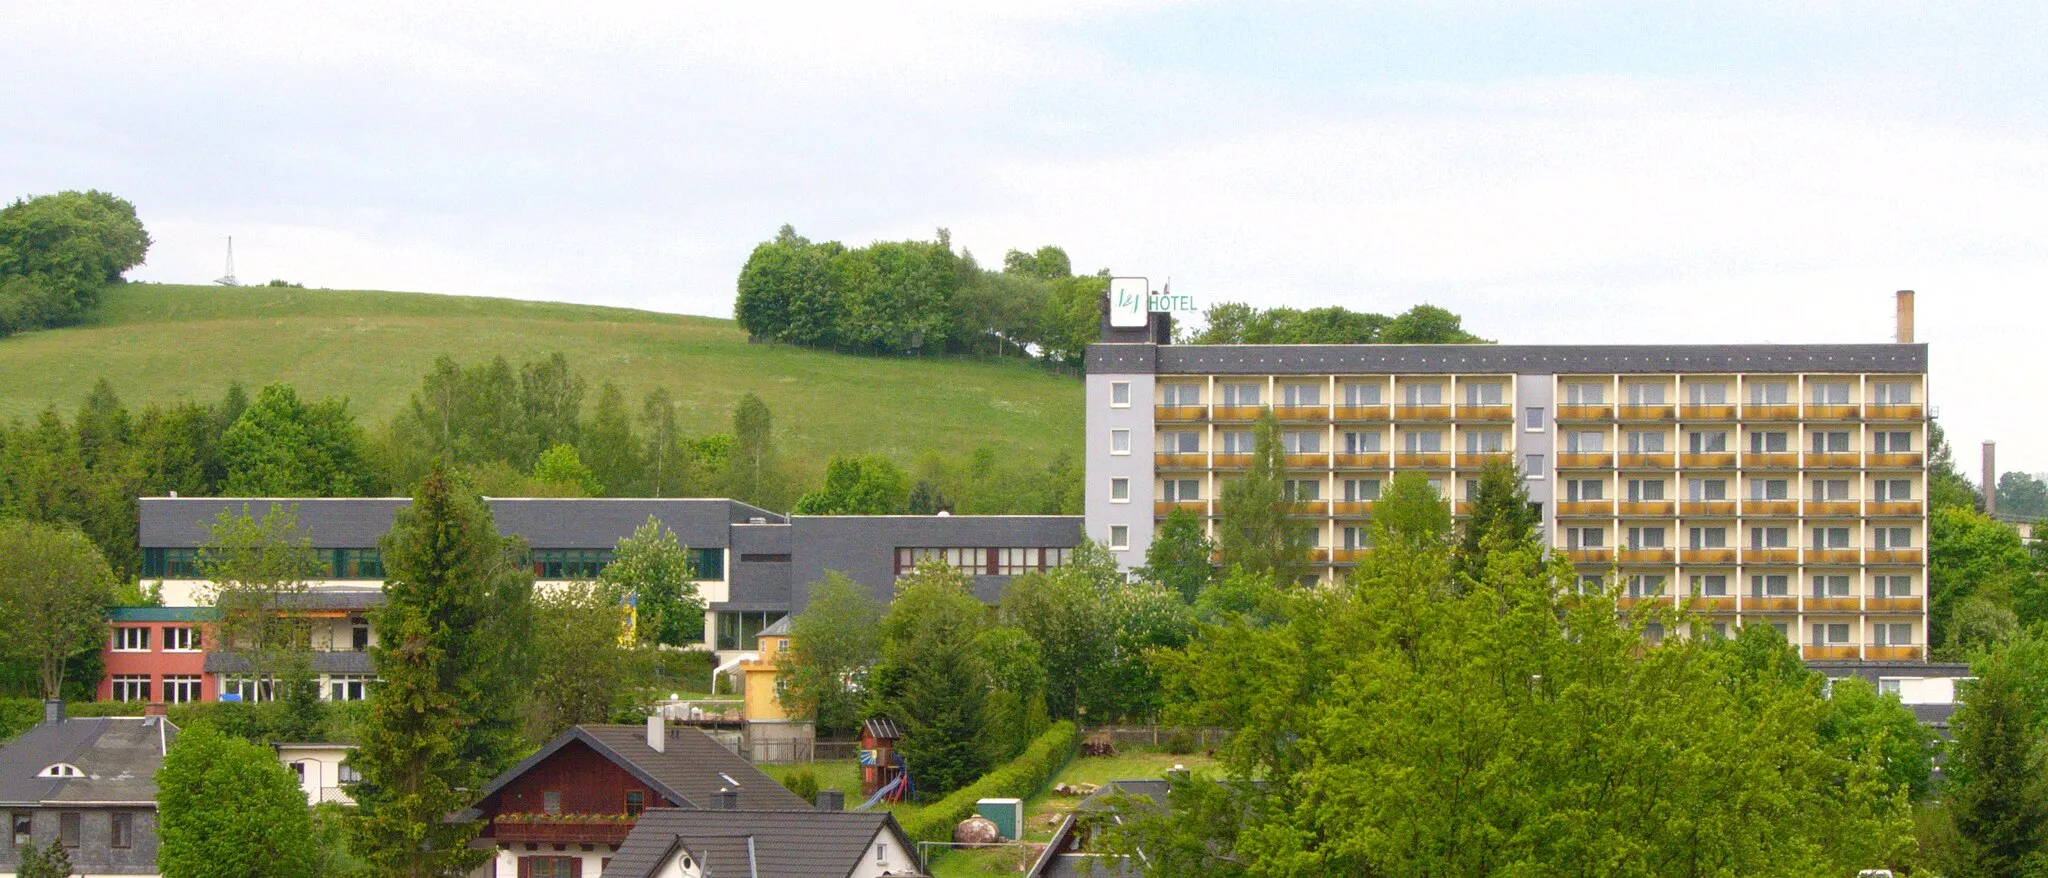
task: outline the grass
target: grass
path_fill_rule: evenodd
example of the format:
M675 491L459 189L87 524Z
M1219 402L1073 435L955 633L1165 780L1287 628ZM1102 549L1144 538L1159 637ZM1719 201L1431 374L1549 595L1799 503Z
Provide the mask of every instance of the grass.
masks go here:
M758 393L773 411L780 447L816 462L834 453L876 453L907 463L927 448L960 458L980 444L991 445L1002 459L1050 462L1060 451L1078 453L1083 420L1082 384L1019 361L861 357L782 346L754 345L732 321L607 307L398 292L129 284L110 289L90 324L0 338L0 420L29 419L52 403L68 415L103 376L131 408L188 399L212 402L235 380L251 389L279 380L294 385L302 397L346 396L361 423L373 430L402 408L435 357L445 353L468 365L502 354L514 365L560 350L591 386L584 402L588 413L603 382L618 383L635 413L645 391L664 386L678 399L687 433L727 432L733 404L744 390Z
M1056 785L1104 784L1112 780L1156 779L1177 764L1200 774L1212 768L1215 760L1200 754L1173 755L1157 750L1144 750L1127 747L1110 757L1077 757L1057 775L1052 784L1025 802L1024 843L1039 846L1049 843L1061 817L1074 809L1086 797L1057 795L1051 791ZM1017 872L1020 856L1036 857L1038 847L1001 846L982 850L953 850L935 859L930 865L934 878L952 878Z

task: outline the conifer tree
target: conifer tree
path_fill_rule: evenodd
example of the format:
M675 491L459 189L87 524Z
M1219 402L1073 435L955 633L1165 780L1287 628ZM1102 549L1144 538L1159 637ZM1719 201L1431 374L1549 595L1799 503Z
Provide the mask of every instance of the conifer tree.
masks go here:
M988 624L988 609L970 593L967 577L939 562L926 562L899 583L899 593L882 622L882 658L872 673L882 712L902 725L904 735L898 745L922 794L942 794L975 781L989 767L983 742L985 705L990 687L976 642Z
M2048 745L2028 703L2025 680L2005 650L1987 657L1955 718L1949 804L1959 843L1957 873L1975 876L2034 876L2048 868Z
M1307 569L1311 533L1305 524L1290 517L1291 505L1296 499L1288 494L1289 477L1279 423L1269 408L1256 425L1252 458L1245 476L1226 482L1220 496L1221 527L1219 543L1225 569L1242 568L1251 573L1273 572L1277 583L1294 584Z

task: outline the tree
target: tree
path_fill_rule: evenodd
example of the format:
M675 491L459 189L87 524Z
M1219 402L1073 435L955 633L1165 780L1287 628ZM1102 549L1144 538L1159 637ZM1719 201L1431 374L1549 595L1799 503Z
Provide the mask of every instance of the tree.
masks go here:
M49 844L39 849L32 841L26 843L20 848L17 878L71 878L78 873L72 865L67 850L58 839L52 839Z
M1278 422L1272 411L1267 408L1256 425L1253 453L1245 476L1225 482L1220 495L1219 543L1224 569L1241 568L1254 573L1272 571L1279 583L1294 584L1307 570L1312 533L1307 524L1292 517L1293 490Z
M2048 741L2034 715L2041 708L2028 702L2018 667L2003 651L1992 653L1975 667L1977 674L1953 720L1955 739L1946 769L1950 775L1949 809L1957 834L1955 873L1968 876L2035 876L2048 866Z
M182 732L158 772L158 867L167 878L207 878L211 876L316 876L323 873L321 854L314 839L312 822L299 783L270 747L226 735L203 723Z
M792 617L790 653L783 661L784 691L780 700L792 716L812 716L819 732L846 733L856 729L861 717L867 673L880 656L880 621L884 608L867 587L854 582L837 571L827 571L824 579L810 585L808 601L803 610Z
M0 336L23 329L72 323L97 304L102 288L119 281L126 271L142 263L152 242L130 203L108 193L92 190L84 192L71 191L19 200L0 211Z
M600 488L593 496L636 496L642 479L641 442L633 433L632 419L627 412L624 395L614 383L606 382L601 389L598 402L591 421L584 427L584 441L582 449Z
M1954 463L1952 451L1938 422L1930 418L1928 422L1927 456L1928 468L1928 505L1930 514L1948 508L1965 508L1982 510L1981 492L1958 469Z
M693 458L690 447L679 431L676 401L666 388L653 388L644 397L640 422L645 442L646 479L653 497L671 497L688 496L695 481L692 470Z
M1381 342L1392 344L1458 344L1491 343L1463 330L1459 316L1445 309L1431 305L1423 304L1415 306L1392 320L1380 334Z
M949 511L952 504L935 482L921 478L911 490L906 501L907 513L914 515L933 515L943 511Z
M527 431L531 433L535 449L548 449L560 444L576 444L581 416L581 404L585 388L585 380L573 373L562 352L555 352L545 359L526 363L520 370L519 400Z
M1965 506L1950 505L1933 511L1929 523L1929 622L1932 646L1940 653L1959 656L1969 645L1955 625L1957 620L1973 616L1962 611L1980 597L1989 604L1974 611L1975 618L2002 608L2015 614L2015 623L2022 626L2042 618L2048 608L2030 571L2031 559L2013 528ZM1974 629L1984 631L1981 621Z
M907 475L893 461L881 456L848 457L835 455L828 463L824 485L817 491L804 495L793 508L794 514L815 515L885 515L902 513L908 505Z
M897 744L923 796L941 795L971 783L988 770L988 751L981 743L985 731L984 710L989 678L976 644L988 621L988 609L971 594L966 576L939 562L926 562L898 582L898 592L882 621L881 657L871 677L877 689L877 711L898 721L904 734Z
M2048 517L2048 484L2031 474L2016 471L2002 474L1997 482L1997 509L2003 515L2031 520Z
M1063 249L1049 245L1030 253L1012 249L1005 254L1003 273L1050 280L1066 279L1072 275L1071 261Z
M1852 676L1838 679L1831 684L1828 715L1819 730L1821 740L1833 746L1843 759L1854 759L1864 752L1874 752L1883 764L1883 779L1890 792L1904 792L1916 800L1930 792L1932 760L1937 740L1932 730L1918 721L1911 709L1903 705L1896 695L1880 694L1875 686L1860 678Z
M1204 533L1202 522L1193 512L1183 509L1175 509L1166 516L1147 551L1146 562L1139 575L1168 587L1180 595L1185 603L1193 604L1215 575L1211 557L1216 548Z
M574 446L566 444L558 444L542 453L536 462L532 476L533 480L553 493L566 496L594 497L603 494L603 487L598 478L583 462Z
M234 654L252 678L277 682L292 670L285 694L294 699L299 688L312 685L308 620L293 610L309 589L308 581L319 577L323 569L315 554L309 537L298 529L295 506L272 503L259 521L245 503L239 512L223 510L210 528L209 542L200 549L197 560L201 576L208 581L206 599L218 612L216 649Z
M1109 581L1123 578L1112 557L1090 542L1081 547L1071 563L1049 571L1019 575L1006 586L999 608L1002 623L1022 630L1037 642L1046 675L1046 706L1051 719L1076 719L1087 713L1098 713L1115 695L1108 690L1116 645L1114 620L1107 610L1111 592Z
M726 486L733 498L770 508L782 508L783 488L778 478L776 457L772 441L772 415L763 401L753 392L744 392L734 409L734 442L726 474Z
M702 641L705 605L696 591L694 566L688 551L679 544L675 534L651 514L647 521L615 546L614 559L600 571L599 580L615 603L630 602L634 608L636 638L646 644L681 645Z
M228 473L224 490L238 496L298 496L337 497L360 496L372 486L362 432L348 412L346 400L324 400L307 405L288 384L266 385L221 439L221 456Z
M1499 546L1521 547L1536 540L1540 517L1530 501L1522 475L1515 463L1497 460L1483 466L1470 499L1471 513L1464 524L1459 551L1460 566L1467 575L1477 579L1487 566L1492 549Z
M535 649L538 669L527 721L529 740L547 741L575 724L607 722L616 701L627 692L646 654L622 645L627 632L626 609L606 591L589 583L567 583L536 597Z
M71 527L0 518L0 632L6 632L0 647L10 658L37 666L42 698L61 698L67 664L82 652L96 652L110 634L104 611L112 596L114 575L101 554L81 532Z

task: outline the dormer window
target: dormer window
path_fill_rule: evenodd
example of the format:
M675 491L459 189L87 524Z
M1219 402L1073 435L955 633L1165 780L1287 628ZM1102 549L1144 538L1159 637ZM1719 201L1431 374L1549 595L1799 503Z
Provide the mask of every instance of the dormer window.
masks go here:
M37 776L41 778L80 778L85 777L85 773L74 765L67 763L55 763L43 769Z

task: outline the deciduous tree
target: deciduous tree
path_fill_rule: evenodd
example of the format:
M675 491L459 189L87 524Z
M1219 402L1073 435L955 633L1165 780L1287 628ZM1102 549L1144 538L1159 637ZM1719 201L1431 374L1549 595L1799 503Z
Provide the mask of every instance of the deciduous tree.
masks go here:
M1147 550L1145 566L1138 574L1166 586L1181 596L1184 602L1192 605L1215 576L1211 556L1215 550L1214 543L1206 537L1200 517L1185 509L1175 509L1166 516Z
M652 515L632 535L617 542L613 560L600 571L599 580L614 601L631 601L635 609L635 628L638 641L648 644L680 645L702 641L705 605L696 591L694 566L689 553L679 542L675 534Z
M1308 524L1291 516L1294 497L1289 490L1290 480L1279 424L1271 409L1265 410L1256 426L1251 461L1244 476L1226 481L1220 495L1219 545L1224 569L1241 568L1252 573L1272 572L1277 582L1292 585L1306 572L1312 534Z
M547 741L576 723L607 723L615 704L633 682L646 659L645 652L624 645L627 632L626 611L611 593L591 583L567 583L551 589L536 597L535 644L537 671L527 721L528 740Z
M203 723L181 732L156 775L158 790L157 830L159 870L168 878L206 878L254 875L313 878L324 873L304 792L270 747L226 735Z
M880 657L880 622L884 607L871 590L836 571L827 571L825 578L811 585L807 605L791 619L791 653L783 659L785 688L780 700L792 715L813 717L820 733L847 733L856 728L861 717L869 670Z
M113 595L114 575L104 559L84 534L71 527L0 518L0 633L0 650L39 669L40 687L43 698L61 697L67 664L83 651L96 651L110 634L104 611Z

